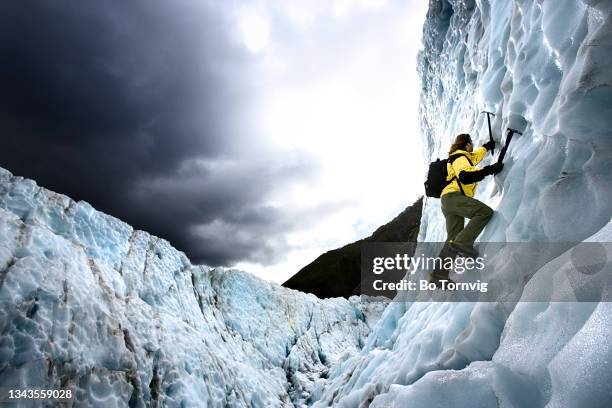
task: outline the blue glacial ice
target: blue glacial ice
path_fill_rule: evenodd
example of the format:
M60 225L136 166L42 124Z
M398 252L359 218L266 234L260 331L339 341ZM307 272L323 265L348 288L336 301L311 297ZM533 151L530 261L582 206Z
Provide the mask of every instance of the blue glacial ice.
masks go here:
M0 357L0 386L17 388L68 387L76 390L79 403L99 407L126 406L251 406L255 407L304 405L327 375L329 369L360 350L370 329L385 307L383 303L366 304L357 298L323 300L267 282L240 271L191 265L188 259L167 242L93 209L90 205L38 187L33 181L14 176L4 169L0 169Z

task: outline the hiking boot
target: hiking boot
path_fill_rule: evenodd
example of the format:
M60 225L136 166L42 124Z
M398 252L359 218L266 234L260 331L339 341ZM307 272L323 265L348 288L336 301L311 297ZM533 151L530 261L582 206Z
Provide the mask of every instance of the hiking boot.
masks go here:
M449 257L454 257L457 255L457 251L453 249L450 245L451 245L451 242L445 242L444 245L439 254L438 257L442 258Z
M436 288L441 288L441 282L442 280L446 280L448 286L448 283L454 283L454 281L450 279L448 270L435 270L430 274L430 278L429 283L434 283L436 286Z
M450 249L461 255L465 256L466 257L477 257L478 255L478 251L471 244L467 244L455 242L451 242L449 245Z

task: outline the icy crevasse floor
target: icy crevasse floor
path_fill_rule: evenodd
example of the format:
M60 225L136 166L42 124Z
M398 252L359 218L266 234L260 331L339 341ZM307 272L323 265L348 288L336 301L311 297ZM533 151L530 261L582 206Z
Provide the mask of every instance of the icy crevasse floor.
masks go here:
M320 300L315 297L265 282L246 273L191 265L186 257L166 242L95 210L85 202L75 202L66 197L38 187L33 181L14 176L0 168L0 386L19 388L48 387L68 387L76 389L78 403L102 407L145 406L158 403L162 406L251 406L255 407L303 405L324 380L329 369L360 350L370 329L384 308L381 303L363 304L357 298Z

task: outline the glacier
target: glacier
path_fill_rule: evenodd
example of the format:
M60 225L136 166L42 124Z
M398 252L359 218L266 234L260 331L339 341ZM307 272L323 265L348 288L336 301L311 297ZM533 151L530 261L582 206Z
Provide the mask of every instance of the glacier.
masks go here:
M612 304L608 302L558 302L560 288L551 287L541 302L520 302L532 291L540 290L549 282L575 272L570 250L547 254L542 267L527 277L525 289L504 302L422 302L401 294L392 302L354 298L321 299L261 280L245 272L194 265L168 242L133 228L119 220L1 169L0 177L0 387L70 387L76 390L79 406L189 406L232 407L303 406L326 407L612 407ZM419 55L419 72L422 79L420 115L425 158L445 157L454 135L468 131L479 144L489 139L482 109L496 113L492 125L499 151L507 127L520 128L507 154L503 173L480 182L477 197L497 211L481 237L482 242L612 242L612 172L608 166L612 151L612 70L612 3L605 0L465 0L432 0L423 29L423 49ZM419 242L444 241L445 229L438 199L425 200ZM502 279L502 269L490 273Z
M359 351L384 306L384 302L366 303L355 297L324 300L267 282L241 271L192 265L183 253L176 250L166 241L133 228L117 219L95 210L86 202L79 202L37 186L34 181L15 176L1 168L0 173L0 333L0 388L66 387L76 390L76 401L82 406L119 407L128 406L301 406L320 387L330 368Z

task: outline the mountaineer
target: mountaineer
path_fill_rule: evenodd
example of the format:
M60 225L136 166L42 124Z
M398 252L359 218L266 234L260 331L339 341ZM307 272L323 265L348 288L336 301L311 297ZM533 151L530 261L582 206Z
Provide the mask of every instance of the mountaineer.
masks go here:
M477 252L472 245L493 215L493 211L489 206L474 198L477 182L481 181L485 176L499 173L503 168L503 163L499 162L480 169L474 168L484 157L487 151L492 151L495 147L495 143L492 139L481 147L474 150L470 134L459 134L450 149L447 164L447 184L440 193L442 211L446 220L447 242L449 249L467 256L476 256ZM464 218L470 218L469 222L464 226Z

